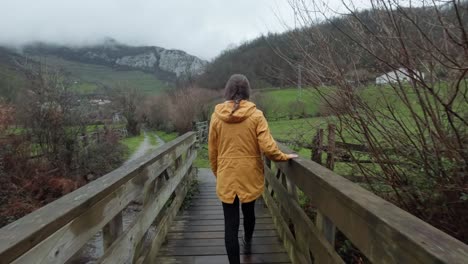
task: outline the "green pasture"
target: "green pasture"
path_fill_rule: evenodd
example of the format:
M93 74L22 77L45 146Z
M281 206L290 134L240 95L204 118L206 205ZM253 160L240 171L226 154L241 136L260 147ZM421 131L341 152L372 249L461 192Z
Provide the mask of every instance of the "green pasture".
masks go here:
M169 132L159 131L154 132L166 143L175 139L179 136L178 133L174 132Z
M134 87L148 93L155 94L160 93L171 88L171 85L158 79L152 74L139 71L132 71L115 69L107 66L68 61L54 56L49 56L45 57L35 58L39 61L47 65L60 68L71 74L69 78L72 82L72 89L81 93L89 93L96 92L99 88L130 87Z

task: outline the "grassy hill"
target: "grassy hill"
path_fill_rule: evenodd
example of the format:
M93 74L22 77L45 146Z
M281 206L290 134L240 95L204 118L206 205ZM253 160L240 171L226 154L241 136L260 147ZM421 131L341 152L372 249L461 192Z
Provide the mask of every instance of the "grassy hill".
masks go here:
M17 94L20 89L24 88L27 84L25 72L19 67L16 65L14 60L18 58L18 57L5 50L0 47L0 99L3 98L9 101L16 97Z
M172 87L172 84L159 80L152 74L139 71L134 71L115 69L111 67L107 66L71 61L52 56L46 56L33 58L45 65L49 65L55 68L62 69L72 81L73 85L72 88L81 93L93 93L118 86L129 86L137 88L147 93L155 94L160 93Z
M69 81L71 85L71 89L83 95L96 94L106 94L113 88L120 87L137 88L147 94L158 94L174 87L172 82L159 80L156 75L148 72L120 68L116 68L109 66L68 60L50 55L31 57L26 58L21 55L7 49L0 47L0 97L12 102L19 93L29 85L26 75L27 71L22 64L26 63L30 67L37 68L41 65L61 72Z

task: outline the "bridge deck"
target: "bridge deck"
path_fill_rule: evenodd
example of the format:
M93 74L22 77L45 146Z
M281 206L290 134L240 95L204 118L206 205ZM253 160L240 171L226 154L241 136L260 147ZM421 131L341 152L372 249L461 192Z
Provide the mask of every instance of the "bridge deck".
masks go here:
M199 193L193 197L191 204L187 209L180 212L169 231L166 242L159 252L158 263L187 263L219 264L228 263L224 242L224 224L222 206L215 193L215 179L210 170L204 169L199 169ZM241 263L290 263L289 258L277 234L269 212L261 199L256 204L256 228L254 234L252 248L252 256L241 255ZM243 229L241 220L239 238L241 238ZM242 245L240 248L242 253Z

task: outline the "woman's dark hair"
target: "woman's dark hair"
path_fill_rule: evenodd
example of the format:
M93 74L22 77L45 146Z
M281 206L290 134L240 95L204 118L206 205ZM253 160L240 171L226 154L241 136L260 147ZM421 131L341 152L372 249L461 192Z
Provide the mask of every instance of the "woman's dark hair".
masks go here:
M235 104L233 109L231 115L238 109L241 100L248 100L250 96L250 90L251 90L249 81L248 81L247 77L241 74L233 74L229 79L226 84L225 89L225 95L224 95L226 100L233 100Z

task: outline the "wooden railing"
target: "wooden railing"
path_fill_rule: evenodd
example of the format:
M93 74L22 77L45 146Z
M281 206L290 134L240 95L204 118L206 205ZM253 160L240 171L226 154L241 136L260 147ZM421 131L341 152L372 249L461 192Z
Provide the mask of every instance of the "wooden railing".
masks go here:
M299 159L287 162L280 162L273 164L265 158L265 171L266 185L263 197L273 217L274 222L293 263L344 263L335 250L335 229L339 230L373 263L468 263L468 246L443 232L437 229L355 184L310 160ZM299 191L308 197L316 209L315 219L306 214L298 202L298 195ZM283 151L288 152L287 148L282 146Z
M155 152L127 164L67 195L0 229L0 263L64 263L77 253L97 232L102 231L103 235L104 252L98 263L154 263L157 252L164 239L171 223L180 208L188 189L188 184L195 171L191 166L196 156L195 141L195 133L190 132L158 148ZM127 229L123 230L122 219L122 211L133 201L141 198L143 208ZM151 225L156 226L156 233L148 249L142 250L144 240Z

